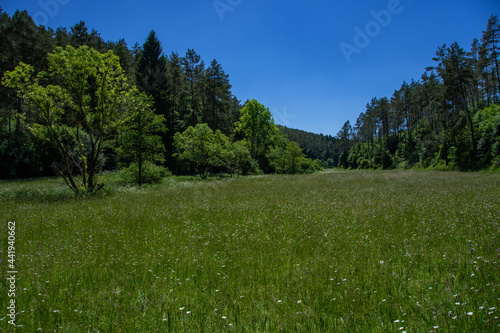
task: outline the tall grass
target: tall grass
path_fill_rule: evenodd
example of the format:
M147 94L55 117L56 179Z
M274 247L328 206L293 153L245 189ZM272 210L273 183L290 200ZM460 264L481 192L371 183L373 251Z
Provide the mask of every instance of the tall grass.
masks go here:
M43 331L78 332L267 332L286 331L309 332L430 332L496 332L500 330L500 175L492 174L415 171L344 171L298 176L271 176L203 182L194 180L172 181L142 189L115 187L107 194L90 197L76 198L52 180L0 183L1 243L0 307L7 308L6 278L7 220L17 222L18 308L17 322L25 332ZM0 330L14 331L2 313Z

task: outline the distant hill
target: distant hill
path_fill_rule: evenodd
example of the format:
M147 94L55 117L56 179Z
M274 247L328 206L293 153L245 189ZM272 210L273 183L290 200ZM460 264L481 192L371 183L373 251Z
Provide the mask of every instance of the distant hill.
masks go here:
M329 164L337 165L338 158L337 139L329 135L317 134L296 129L293 129L278 125L280 132L287 136L292 141L297 142L307 156L312 159L318 159L325 161L331 160Z

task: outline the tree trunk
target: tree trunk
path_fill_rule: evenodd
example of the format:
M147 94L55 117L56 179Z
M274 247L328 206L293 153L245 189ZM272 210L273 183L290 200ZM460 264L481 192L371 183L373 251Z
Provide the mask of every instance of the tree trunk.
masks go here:
M140 188L142 185L142 174L143 164L142 157L138 162L138 182Z

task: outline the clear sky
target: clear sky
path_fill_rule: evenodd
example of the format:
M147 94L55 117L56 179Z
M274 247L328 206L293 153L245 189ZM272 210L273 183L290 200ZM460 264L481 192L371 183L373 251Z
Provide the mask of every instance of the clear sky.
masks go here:
M215 57L229 75L233 93L242 101L254 98L268 107L273 113L276 123L312 132L335 135L347 119L353 124L371 98L389 96L406 80L420 79L426 67L433 65L432 57L439 46L457 41L467 52L474 38L480 39L490 16L494 14L500 16L500 0L358 0L354 1L322 0L301 1L285 0L145 0L138 1L72 0L3 0L0 6L11 15L16 9L25 10L39 23L55 28L61 26L69 28L83 19L89 29L95 28L104 39L116 41L123 37L131 48L136 42L143 44L149 32L155 30L167 55L174 51L183 56L188 48L194 49L208 65Z

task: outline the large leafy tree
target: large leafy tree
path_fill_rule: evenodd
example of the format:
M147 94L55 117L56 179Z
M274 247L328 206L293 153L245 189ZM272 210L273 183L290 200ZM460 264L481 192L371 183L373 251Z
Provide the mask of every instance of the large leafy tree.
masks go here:
M305 155L304 155L302 150L296 142L291 141L283 135L277 135L275 139L275 143L269 154L270 163L273 167L277 173L282 173L295 174L300 172L300 166L299 164L300 160L305 159Z
M190 126L182 133L176 133L174 138L176 147L179 152L177 155L180 159L191 163L202 179L207 179L209 172L212 168L225 166L229 157L228 153L229 141L227 137L218 130L214 131L206 124L198 124L194 127Z
M235 131L250 143L250 151L252 158L258 161L261 167L265 167L266 156L272 144L272 140L275 134L278 133L278 129L274 122L272 115L269 109L254 99L253 99L246 102L245 106L241 109L239 121L235 125Z
M117 129L125 119L125 110L136 107L138 91L129 86L119 62L119 58L111 52L102 54L86 46L76 49L68 45L65 50L59 47L52 53L48 55L48 70L34 74L33 66L23 63L19 64L13 71L6 73L3 79L4 85L16 89L19 96L37 112L32 122L26 123L33 135L43 140L49 141L56 146L62 161L53 165L72 190L76 192L84 191L93 192L104 186L100 181L99 172L101 167L103 151L109 138L116 133Z

